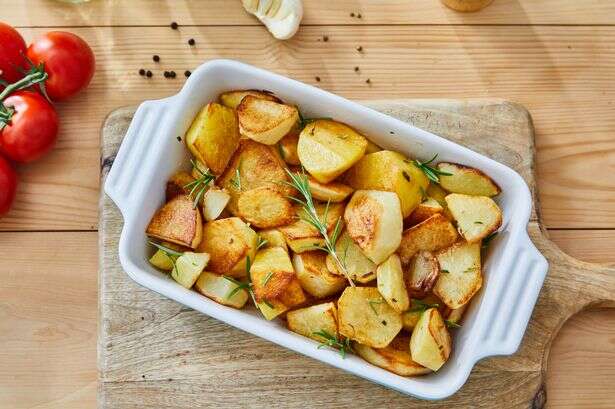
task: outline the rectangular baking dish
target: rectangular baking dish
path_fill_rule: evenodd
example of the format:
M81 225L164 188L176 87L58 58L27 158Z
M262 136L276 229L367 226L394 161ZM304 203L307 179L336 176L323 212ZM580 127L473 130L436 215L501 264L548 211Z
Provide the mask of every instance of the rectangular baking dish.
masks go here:
M466 381L474 364L486 356L513 354L519 347L548 268L547 260L537 251L526 231L532 204L530 192L524 180L513 170L495 161L445 139L353 102L319 89L261 69L231 60L211 60L196 69L178 94L167 99L144 102L137 110L105 183L104 190L122 212L124 223L119 244L119 259L124 270L134 281L167 297L219 320L260 337L403 393L424 399L442 399L455 393ZM484 267L485 282L482 289L474 299L465 315L462 328L455 330L453 351L447 363L437 372L427 376L408 378L399 376L370 364L356 356L341 357L335 350L317 349L318 343L288 331L281 323L265 321L254 309L238 310L218 304L194 291L185 289L149 264L148 259L152 252L144 232L151 217L164 200L165 183L169 176L180 168L189 168L188 151L177 137L183 136L201 107L217 98L220 93L234 89L265 89L273 92L287 102L298 105L306 117L330 117L348 124L357 129L378 145L426 160L438 152L439 160L456 162L476 167L490 175L502 188L502 193L496 199L503 212L503 223L497 238L490 244Z

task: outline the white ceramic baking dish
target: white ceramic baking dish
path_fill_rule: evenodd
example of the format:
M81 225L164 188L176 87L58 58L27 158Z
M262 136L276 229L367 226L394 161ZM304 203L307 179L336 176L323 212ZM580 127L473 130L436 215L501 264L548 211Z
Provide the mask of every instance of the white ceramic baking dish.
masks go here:
M322 90L239 62L227 60L213 60L202 65L195 71L178 94L167 99L143 102L136 113L103 188L123 213L124 224L119 243L119 256L123 269L136 282L178 302L231 325L280 345L406 394L425 399L441 399L455 393L466 381L473 366L478 360L488 356L513 354L519 347L548 268L548 264L529 239L526 231L532 204L530 192L522 178L512 169L459 145L358 104ZM335 350L317 349L318 343L289 331L278 322L268 322L252 309L238 310L220 305L193 291L183 288L167 276L150 266L147 260L152 251L144 232L151 217L164 200L165 183L169 176L181 167L188 168L188 151L176 136L183 136L200 108L222 92L234 89L268 89L287 102L297 104L306 117L330 117L353 126L381 146L423 159L439 154L439 160L452 161L477 167L492 177L503 189L497 200L503 211L504 217L500 233L490 245L484 266L485 280L483 288L474 299L464 318L463 328L455 330L453 352L447 363L436 373L423 377L405 378L374 366L355 356L341 357Z

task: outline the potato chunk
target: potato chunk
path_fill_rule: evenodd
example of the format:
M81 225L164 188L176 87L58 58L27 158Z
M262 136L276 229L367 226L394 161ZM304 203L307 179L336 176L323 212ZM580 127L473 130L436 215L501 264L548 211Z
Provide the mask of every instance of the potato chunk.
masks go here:
M412 226L418 224L432 216L437 213L443 213L444 209L442 205L436 200L432 198L426 198L428 199L419 204L416 208L405 221L405 225Z
M346 183L355 189L385 190L397 193L400 200L403 217L408 217L421 202L423 197L423 191L429 186L429 181L422 171L400 153L384 150L366 155L349 170L344 177Z
M285 236L288 245L294 252L299 253L306 251L313 250L313 246L322 246L324 241L320 233L311 225L305 221L301 219L305 217L303 210L300 205L295 205L294 209L298 219L291 224L278 228ZM331 234L338 220L342 217L344 209L344 204L330 204L326 222L328 233ZM326 207L326 204L315 204L316 211L320 219L323 219Z
M298 253L293 256L293 265L299 281L303 289L311 295L317 298L325 298L338 293L347 285L346 279L338 275L331 274L327 268L326 261L326 254L322 251L307 251L309 252Z
M149 236L173 243L192 248L196 248L201 242L203 234L203 228L201 214L198 208L194 208L192 200L188 196L180 195L173 198L159 209L152 218L145 233Z
M237 108L237 113L239 124L239 132L244 136L261 143L268 145L274 145L287 134L295 126L299 119L298 111L296 107L248 95L246 95Z
M316 180L322 183L329 183L353 165L364 155L367 145L367 139L353 129L346 125L332 120L321 119L308 123L300 134L298 146L298 155L302 165Z
M194 156L209 168L213 173L218 175L222 173L226 167L231 157L237 148L239 140L239 134L237 120L235 113L233 110L217 103L210 103L203 108L194 120L185 137L187 146Z
M440 270L438 260L432 252L426 251L419 251L412 259L409 265L407 279L407 285L410 296L414 298L422 298L431 292L439 276Z
M410 308L402 314L402 323L403 329L411 333L425 310L429 308L438 308L439 311L444 311L446 307L439 298L432 294L428 294L425 298L419 299L411 299Z
M260 237L262 241L266 242L262 245L264 249L265 248L277 247L281 247L288 252L286 241L284 235L277 229L268 229L266 230L262 230L257 233Z
M401 315L389 306L381 296L377 289L373 287L346 287L338 301L338 324L340 334L346 337L365 345L377 348L384 348L392 341L402 328Z
M297 148L299 137L300 130L295 127L286 135L278 142L278 146L279 152L282 158L287 164L292 165L300 165L301 163L298 156Z
M235 109L237 108L245 96L250 95L254 97L262 99L281 103L283 101L280 100L271 93L265 91L253 90L238 90L236 91L232 91L226 92L220 95L220 100L223 105L230 108Z
M361 249L365 255L377 264L381 263L399 247L401 241L403 222L399 199L395 193L385 191L359 190L354 193L345 210L344 217L348 234Z
M288 312L286 317L289 330L322 343L323 339L314 333L323 331L333 336L338 336L337 323L337 310L334 302L319 304L304 308Z
M150 264L161 270L170 271L173 269L173 261L165 251L158 249L149 259ZM178 252L183 252L182 248L175 244L167 242L162 242L161 245L165 247L169 248Z
M440 214L436 214L428 219L404 231L398 253L404 265L408 264L416 253L422 250L429 251L436 251L447 247L453 244L458 238L458 233L449 220L444 216Z
M232 216L231 218L221 219L210 221L204 225L203 240L197 250L210 254L211 258L208 270L216 274L223 275L228 275L234 277L242 277L246 276L246 259L254 260L258 239L257 233L240 219Z
M501 189L491 178L478 169L454 163L449 163L443 162L438 164L438 170L452 174L449 176L444 175L440 177L440 185L446 190L452 193L457 193L478 196L494 196L500 193Z
M202 209L205 220L210 221L217 219L222 213L229 201L231 197L226 189L216 187L212 187L207 190L203 196L203 204Z
M458 324L461 320L465 311L470 304L468 303L465 304L459 308L455 309L446 308L445 313L444 311L443 317L446 321L447 325L449 324L447 323L454 324Z
M387 346L383 348L374 348L357 343L353 343L353 348L357 354L370 363L401 376L414 376L427 374L433 371L423 366L412 360L409 346L410 340L409 336L400 334Z
M325 184L320 183L310 176L308 179L308 184L313 197L315 199L325 202L337 203L342 202L352 193L354 189L347 185L337 182L332 182Z
M165 194L167 202L176 196L181 195L186 195L190 193L190 189L183 187L195 180L188 172L183 171L179 171L174 174L167 182Z
M481 240L498 229L502 223L502 213L499 207L492 199L485 196L472 196L460 194L451 194L446 197L447 205L457 223L457 226L460 233L468 242L477 242Z
M368 142L365 153L366 155L372 153L373 153L384 150L381 147L372 142L373 141L368 140Z
M379 292L389 305L396 311L401 313L409 308L409 299L404 280L404 275L399 257L393 253L386 261L379 265L376 272L377 276L377 287Z
M376 271L377 265L363 254L362 250L358 246L349 236L345 230L338 239L335 246L337 254L353 281L361 283L368 283L376 278ZM326 264L329 271L333 274L344 276L344 272L340 271L336 262L331 255L327 255L326 260Z
M295 214L293 207L289 199L273 187L267 186L263 186L243 192L240 196L237 205L238 214L245 220L258 228L270 228L288 224L293 221Z
M452 347L451 337L441 316L436 308L432 308L425 311L422 315L412 333L410 344L410 349L411 355L414 361L436 372L446 361L450 355Z
M235 291L239 285L224 277L210 272L204 271L199 277L194 286L197 291L203 295L221 304L239 309L243 308L249 297L248 292L244 289L240 289Z
M184 252L180 257L179 255L171 272L171 277L182 286L188 289L192 287L204 269L207 265L210 258L207 253Z
M441 272L435 285L433 291L449 308L454 309L460 308L467 303L482 286L480 243L474 243L460 242L438 253L437 256Z

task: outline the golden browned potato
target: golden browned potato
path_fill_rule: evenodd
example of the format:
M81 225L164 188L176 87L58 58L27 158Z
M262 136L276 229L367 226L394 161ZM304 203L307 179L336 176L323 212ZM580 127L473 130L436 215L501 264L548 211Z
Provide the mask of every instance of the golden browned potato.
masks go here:
M412 259L407 270L407 285L410 296L414 298L422 298L431 292L439 276L440 270L438 261L436 257L432 252L426 251L419 251Z
M231 196L226 189L213 186L207 190L203 196L202 205L202 209L205 220L209 221L217 219L221 215L229 201Z
M332 181L356 163L364 155L367 144L367 139L353 129L346 125L332 120L320 119L307 124L300 134L298 146L298 155L302 165L316 180L322 183L327 183Z
M282 247L284 250L288 251L286 240L283 234L277 229L269 229L265 230L258 231L258 234L264 243L262 246L264 248L278 247Z
M305 215L300 205L295 205L294 208L298 219L293 223L286 226L279 227L279 230L284 234L287 244L294 252L299 253L306 251L313 250L313 246L322 246L324 241L320 233L310 224L302 219ZM326 222L328 233L331 234L336 225L337 221L342 217L344 209L344 205L339 203L329 205ZM316 211L320 219L323 220L326 204L315 204Z
M192 200L188 197L184 195L179 195L172 199L160 208L153 216L147 228L146 233L148 236L158 238L162 240L192 248L194 249L201 243L203 231L203 227L200 212L198 208L194 208Z
M413 361L409 349L410 337L404 334L400 334L387 346L383 348L374 348L357 343L353 343L353 348L356 353L368 362L372 364L385 369L401 376L414 376L427 374L433 371Z
M396 192L400 200L403 217L409 216L416 207L421 203L424 191L429 186L429 181L422 171L415 166L408 159L398 152L384 150L366 155L349 170L344 177L346 182L355 189L382 190Z
M410 302L404 280L404 274L399 257L393 253L387 260L378 266L376 273L377 275L377 287L379 292L389 305L396 311L401 313L408 309Z
M373 141L368 140L368 143L366 149L365 154L375 153L376 152L384 150L379 146L372 142Z
M211 221L205 224L203 234L203 240L197 250L210 254L211 258L208 269L211 272L221 275L226 275L234 277L242 277L246 276L246 259L254 260L258 239L257 233L240 219L236 217L231 218L221 219Z
M449 357L452 349L452 343L450 335L440 314L436 308L430 308L423 313L412 333L410 343L410 349L411 355L414 361L434 371L439 370Z
M235 109L237 108L245 96L250 95L258 98L281 103L282 101L280 100L271 93L267 91L251 90L238 90L226 92L220 95L220 100L223 105L230 108Z
M443 311L447 308L446 307L439 298L432 294L428 294L425 298L419 299L411 299L410 308L402 314L402 323L403 329L411 333L421 317L423 312L429 308L437 308Z
M377 264L381 263L400 246L403 227L403 222L399 198L395 193L386 191L366 190L359 190L354 193L345 210L344 217L348 234L361 249L365 255Z
M363 254L363 253L356 243L351 239L345 230L338 239L335 246L337 255L353 281L361 283L367 283L376 279L376 269L377 265ZM344 274L339 268L336 262L331 255L327 255L326 260L326 264L329 271L334 275L344 276Z
M469 305L469 303L465 304L459 308L455 309L446 308L443 318L446 320L447 324L458 324L461 320L465 311Z
M311 295L317 298L325 298L338 293L344 289L347 284L346 279L342 276L331 274L327 268L326 261L326 253L322 251L306 251L308 252L298 253L293 256L293 265L299 281L303 289Z
M454 309L460 308L467 303L478 291L482 285L480 243L474 243L460 242L438 253L437 256L441 272L433 290L434 294L438 296L449 308Z
M472 196L452 193L445 198L449 209L457 223L459 233L469 242L477 242L481 240L498 229L502 223L502 213L499 207L491 198L484 196Z
M297 151L297 147L298 143L300 130L295 127L286 135L278 142L278 147L280 154L282 158L287 164L296 166L300 165L300 162Z
M371 287L346 287L338 301L338 325L340 334L362 344L376 348L384 348L392 341L402 328L401 315L389 306L379 293L377 288Z
M166 200L167 202L176 196L181 195L186 195L190 193L190 189L186 189L185 186L195 180L188 172L183 171L179 171L172 175L170 179L167 181L166 190Z
M190 173L193 178L194 179L198 179L208 172L209 172L209 170L206 165L201 162L200 160L196 159L194 159L193 166Z
M322 338L315 333L323 331L335 337L338 336L337 325L337 310L334 302L330 302L307 307L288 312L286 317L289 330L299 334L313 339L320 342L324 342Z
M222 173L228 164L231 157L237 148L239 140L239 134L237 120L235 113L233 110L217 103L210 103L203 108L194 120L186 135L186 143L188 148L196 158L210 169L213 173L218 175Z
M287 134L295 126L299 119L298 111L296 107L248 95L246 95L237 108L237 113L239 124L239 131L241 135L267 145L274 145Z
M314 177L308 176L308 184L311 192L314 199L326 202L337 203L342 202L354 191L350 186L337 182L331 182L324 185L313 178Z
M171 277L182 286L188 289L192 287L207 265L210 258L207 253L184 252L182 255L177 258L171 272Z
M426 198L428 199L419 204L416 208L405 221L405 224L409 226L413 226L427 219L437 213L443 213L444 209L436 199L432 198Z
M448 219L453 220L452 215L449 210L446 203L445 198L449 193L443 189L437 184L431 183L428 187L426 191L427 196L436 200L440 205L443 209L443 213Z
M240 286L238 284L222 276L204 270L198 278L194 285L196 290L203 295L221 304L239 309L243 308L249 297L248 293L244 288L236 289Z
M456 230L449 220L441 214L437 214L424 221L408 229L403 232L401 244L398 250L403 265L408 264L416 253L423 250L428 251L436 251L447 247L453 244L458 238L458 234Z
M478 169L454 163L442 162L438 164L438 170L452 175L444 175L440 176L440 183L441 187L450 192L478 196L494 196L500 193L501 189L491 178Z
M295 214L293 206L288 198L278 191L279 190L269 186L262 186L246 191L241 194L237 203L237 210L239 215L245 220L258 228L270 228L289 224L294 220Z

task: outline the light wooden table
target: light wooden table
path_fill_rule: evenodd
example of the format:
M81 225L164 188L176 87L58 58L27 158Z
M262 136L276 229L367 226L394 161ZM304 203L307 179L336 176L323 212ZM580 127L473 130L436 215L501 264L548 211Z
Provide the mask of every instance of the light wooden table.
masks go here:
M95 406L96 383L97 275L97 207L99 192L99 128L107 112L114 108L175 93L183 83L183 71L213 57L237 58L354 99L398 97L427 98L503 97L522 103L533 113L537 134L539 191L544 219L553 240L572 256L592 262L615 263L615 3L610 0L496 0L492 6L477 14L458 14L442 7L437 0L307 0L304 26L292 41L276 42L242 10L238 0L167 0L94 1L80 6L63 5L50 0L0 0L1 19L18 27L27 40L53 28L66 29L85 37L97 55L97 73L88 91L76 99L58 106L63 124L57 148L41 162L20 169L21 183L14 211L0 223L0 408L82 408ZM549 363L549 405L554 408L613 407L615 372L615 310L595 310L582 313L568 322L557 337ZM153 70L156 77L148 81L137 74L139 67ZM173 69L179 74L176 80L164 79L161 72ZM172 20L183 26L176 32L167 27ZM152 54L161 55L161 64L152 63ZM196 38L196 47L187 46L188 38ZM350 12L361 13L362 18L350 18Z

